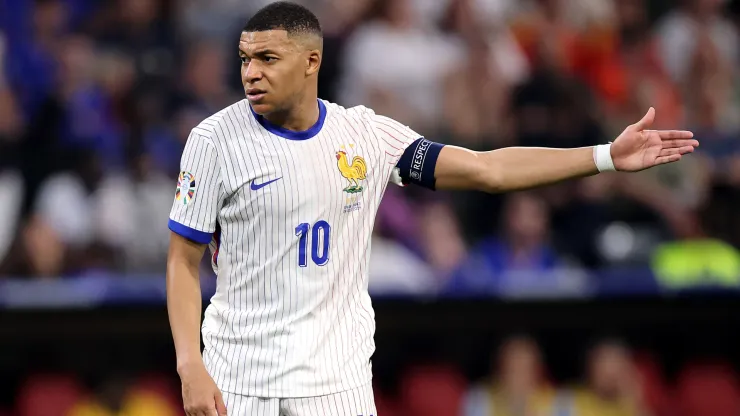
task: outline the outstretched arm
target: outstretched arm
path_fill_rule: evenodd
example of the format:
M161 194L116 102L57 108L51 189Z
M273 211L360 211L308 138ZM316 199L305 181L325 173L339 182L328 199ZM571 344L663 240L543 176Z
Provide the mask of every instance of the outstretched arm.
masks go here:
M684 154L691 153L698 144L690 131L662 131L648 130L655 118L655 110L651 107L644 118L635 124L629 126L609 145L567 149L510 147L486 152L476 152L453 146L445 146L440 152L436 162L434 176L436 189L462 189L501 192L527 189L594 174L604 170L639 171L661 164L679 161Z

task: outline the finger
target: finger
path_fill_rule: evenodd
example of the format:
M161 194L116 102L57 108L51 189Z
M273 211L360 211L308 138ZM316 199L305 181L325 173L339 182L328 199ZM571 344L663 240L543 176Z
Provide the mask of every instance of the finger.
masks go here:
M674 154L676 155L664 156L658 157L656 160L656 164L663 164L675 162L680 160L682 155L678 154Z
M639 121L635 124L631 126L634 130L639 131L645 130L649 128L652 124L654 120L655 116L655 109L651 106L648 111L644 117Z
M689 139L684 139L682 140L664 140L662 143L662 149L672 148L694 147L693 148L700 146L697 140Z
M693 132L689 131L679 130L658 130L657 132L661 139L665 140L670 139L690 139L694 137ZM698 140L697 143L698 145Z
M684 147L667 148L660 149L659 156L665 156L677 154L684 154L691 153L696 149L692 146L682 146Z
M224 402L222 395L219 391L215 397L216 408L218 415L219 416L226 416L227 414L227 409Z
M659 153L658 157L662 157L676 155L680 155L680 149L678 148L670 148L668 149L662 149Z
M675 148L661 149L661 150L658 155L658 157L677 155L681 155L691 153L695 150L692 146L684 146L686 147Z

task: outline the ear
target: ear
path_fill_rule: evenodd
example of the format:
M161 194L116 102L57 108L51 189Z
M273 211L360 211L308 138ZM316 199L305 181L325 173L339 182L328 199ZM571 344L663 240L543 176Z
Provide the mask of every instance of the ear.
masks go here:
M308 51L307 56L307 60L306 75L309 76L316 74L319 70L321 65L322 59L321 51L317 49Z

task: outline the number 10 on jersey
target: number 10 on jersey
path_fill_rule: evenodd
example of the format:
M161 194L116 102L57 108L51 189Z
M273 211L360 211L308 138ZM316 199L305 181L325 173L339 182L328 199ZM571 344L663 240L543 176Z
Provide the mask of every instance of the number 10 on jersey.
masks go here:
M325 220L319 220L312 226L308 223L301 223L295 229L296 234L299 238L299 252L298 263L300 267L307 267L308 264L307 253L309 249L309 232L311 235L311 242L310 246L311 254L311 258L314 263L319 266L323 266L327 264L329 260L330 238L331 227Z

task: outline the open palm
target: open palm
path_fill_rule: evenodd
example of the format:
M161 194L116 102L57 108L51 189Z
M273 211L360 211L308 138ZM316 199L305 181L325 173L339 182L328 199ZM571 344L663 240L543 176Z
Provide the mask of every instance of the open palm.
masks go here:
M651 107L641 121L626 128L611 145L611 154L616 170L634 172L650 168L657 165L679 161L684 154L691 153L699 145L698 141L693 139L693 133L689 131L675 130L649 130L655 118L655 110Z

